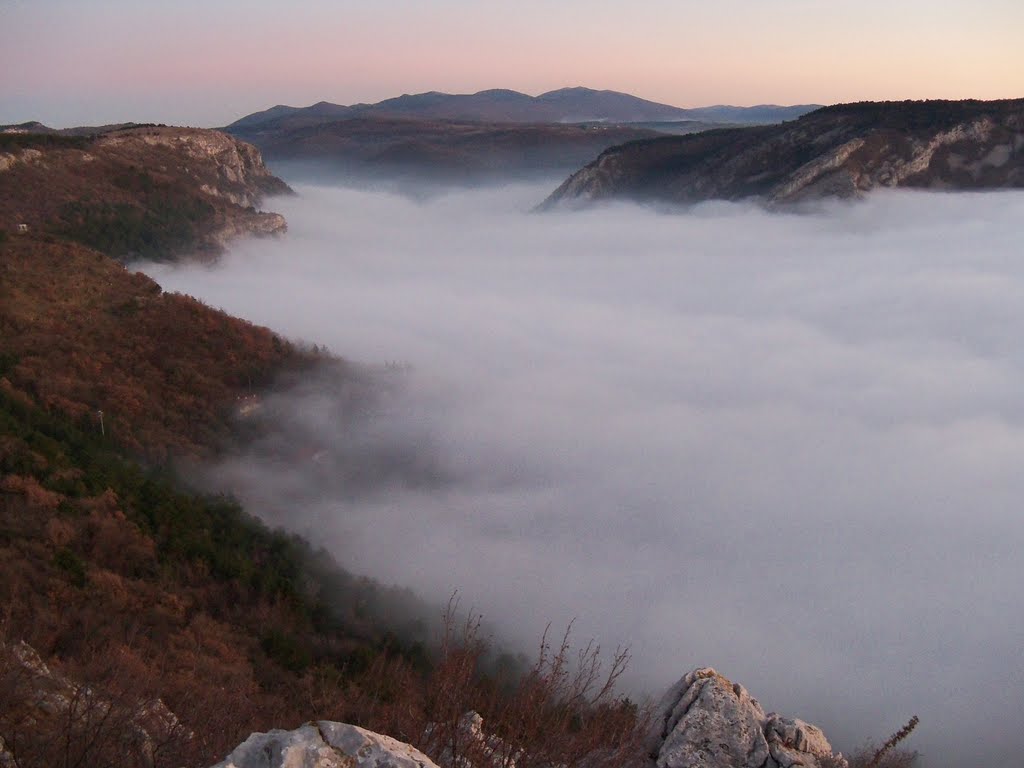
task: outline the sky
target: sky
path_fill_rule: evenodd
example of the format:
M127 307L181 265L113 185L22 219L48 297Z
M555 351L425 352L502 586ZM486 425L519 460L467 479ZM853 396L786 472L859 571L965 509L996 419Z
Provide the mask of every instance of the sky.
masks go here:
M817 723L840 750L884 739L916 713L922 720L909 745L925 754L924 768L1019 764L1024 616L1024 532L1019 511L1024 492L1024 232L1024 192L946 194L877 192L862 203L832 202L805 214L768 213L752 205L715 203L669 214L628 204L585 211L530 214L554 185L457 192L416 201L384 192L298 186L299 197L271 201L290 221L284 239L240 242L215 266L143 267L163 285L310 343L324 344L376 376L376 397L363 403L345 377L312 378L264 403L277 426L263 443L208 470L206 483L236 492L249 510L327 547L351 570L408 587L441 605L456 588L506 642L531 650L549 621L558 630L575 617L575 637L631 647L630 688L655 697L693 667L709 665L747 688L767 710Z
M37 120L56 127L130 121L215 127L278 103L302 107L322 100L348 104L431 90L457 93L505 87L533 94L573 85L622 91L677 106L825 103L887 99L1024 97L1024 4L1017 0L655 0L614 1L610 0L297 0L288 3L265 0L0 0L0 124Z

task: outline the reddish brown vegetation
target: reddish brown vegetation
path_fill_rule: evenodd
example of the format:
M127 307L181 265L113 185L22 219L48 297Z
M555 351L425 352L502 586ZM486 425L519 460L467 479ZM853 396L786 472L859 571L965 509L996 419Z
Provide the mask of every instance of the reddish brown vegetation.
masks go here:
M309 365L313 360L271 332L210 308L190 297L163 293L158 285L143 274L126 270L110 258L77 245L18 238L0 246L0 374L48 408L57 408L76 420L91 419L100 430L98 411L103 411L103 428L129 449L160 461L170 453L200 454L225 438L236 397L267 384L281 369Z

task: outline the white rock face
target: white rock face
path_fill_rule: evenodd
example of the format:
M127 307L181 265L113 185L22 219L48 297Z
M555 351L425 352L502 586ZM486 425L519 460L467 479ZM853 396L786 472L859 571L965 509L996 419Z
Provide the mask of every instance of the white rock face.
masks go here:
M217 170L216 184L201 184L201 191L212 197L220 197L242 207L258 206L265 191L261 185L274 178L264 164L259 149L216 130L187 128L140 128L111 133L98 140L98 145L112 150L131 151L138 145L169 148L179 158L190 158L199 165L209 167L211 163Z
M18 163L30 163L38 160L43 156L41 151L34 149L25 149L18 152L4 153L0 153L0 173L8 170Z
M267 733L254 733L214 768L438 768L429 758L411 746L389 737L351 725L328 721L307 724L293 731L274 730Z
M803 721L785 718L773 713L766 715L762 707L742 686L732 683L711 668L701 668L687 674L667 692L655 712L646 747L657 768L790 768L797 765L806 768L831 768L846 765L841 755L833 755L831 746L820 729Z

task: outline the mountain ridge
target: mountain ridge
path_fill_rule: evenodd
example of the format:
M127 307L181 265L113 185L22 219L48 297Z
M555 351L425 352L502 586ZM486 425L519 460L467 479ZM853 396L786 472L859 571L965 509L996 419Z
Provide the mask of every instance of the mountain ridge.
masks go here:
M405 116L422 118L503 122L582 122L586 121L639 122L697 119L714 122L774 122L795 117L817 108L820 105L797 105L791 106L761 105L746 107L723 105L695 108L682 108L645 99L621 92L575 86L551 90L535 96L509 89L488 89L469 94L452 94L436 91L400 95L371 104L340 105L324 101L305 107L279 105L247 115L224 127L230 132L273 124L282 127L325 117L336 119L361 116Z
M907 187L925 189L987 189L1024 188L1024 99L989 101L942 101L862 102L825 107L786 124L716 130L688 136L651 138L610 148L567 179L539 206L543 209L610 199L623 199L688 204L714 199L733 200L754 199L769 205L782 205L829 197L858 197L878 187Z

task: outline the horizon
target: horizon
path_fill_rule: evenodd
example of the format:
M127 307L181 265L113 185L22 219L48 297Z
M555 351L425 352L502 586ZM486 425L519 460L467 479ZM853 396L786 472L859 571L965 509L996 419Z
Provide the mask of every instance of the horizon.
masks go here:
M686 6L651 0L624 13L617 2L583 3L571 0L552 8L536 0L518 3L494 2L482 6L446 0L422 8L393 0L375 3L310 0L283 9L268 0L134 4L123 0L6 0L0 38L0 125L37 121L57 128L125 122L154 122L215 128L274 105L375 103L404 93L473 93L498 87L534 95L582 82L676 107L819 104L914 99L995 99L1024 97L1024 53L1014 32L1024 26L1024 6L1011 0L955 1L937 7L923 0L910 0L896 8L879 0L844 1L821 8L800 0L784 0L771 6L738 0L723 5L697 0Z
M822 106L829 105L808 103L794 104L782 104L774 102L761 102L753 104L734 104L722 102L711 104L703 104L685 107L666 102L658 102L633 93L605 88L597 88L579 84L559 87L535 93L508 87L490 87L468 92L433 89L421 91L405 91L370 102L335 102L323 99L303 105L289 104L281 102L254 111L258 112L280 107L302 109L323 104L352 107L362 105L373 105L397 98L429 95L462 96L473 96L493 92L514 93L532 98L539 98L550 94L566 91L583 90L598 93L615 93L681 109L693 110L720 107L754 108L761 107Z

